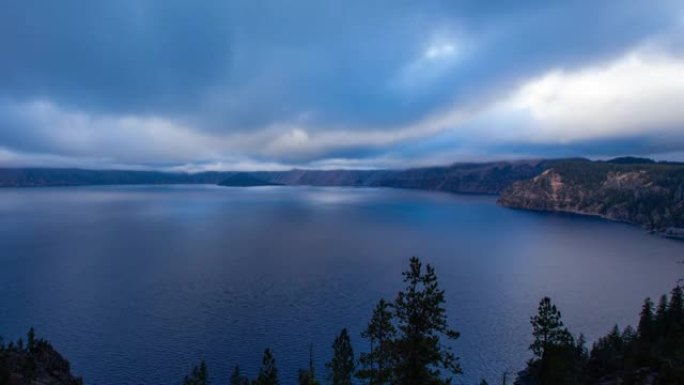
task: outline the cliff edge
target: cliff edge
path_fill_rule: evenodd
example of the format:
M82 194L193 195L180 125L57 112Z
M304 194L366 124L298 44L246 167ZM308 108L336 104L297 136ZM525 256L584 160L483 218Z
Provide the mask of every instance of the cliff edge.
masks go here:
M594 162L586 160L559 161L553 164L539 175L528 180L516 182L503 190L498 202L504 206L521 209L564 212L598 216L612 220L640 225L647 229L675 237L684 237L684 165L676 163L656 163L651 161L635 162L626 162L622 158L606 162Z

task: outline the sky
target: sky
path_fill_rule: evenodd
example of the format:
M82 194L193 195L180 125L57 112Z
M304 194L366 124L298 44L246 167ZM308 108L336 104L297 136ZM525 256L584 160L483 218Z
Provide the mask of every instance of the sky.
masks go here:
M578 156L601 158L629 155L684 161L684 3L680 0L504 1L458 0L441 1L311 0L116 0L0 0L0 167L64 167L150 169L192 171L309 168L400 168L471 161Z

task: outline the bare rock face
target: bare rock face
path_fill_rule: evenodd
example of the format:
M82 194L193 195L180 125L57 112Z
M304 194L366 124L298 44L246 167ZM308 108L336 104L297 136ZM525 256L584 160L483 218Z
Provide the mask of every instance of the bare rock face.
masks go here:
M657 231L674 237L684 233L684 167L680 165L662 164L615 164L603 162L575 161L559 162L532 179L516 182L502 192L498 203L508 207L533 210L554 211L600 216L608 219L641 225L650 230Z

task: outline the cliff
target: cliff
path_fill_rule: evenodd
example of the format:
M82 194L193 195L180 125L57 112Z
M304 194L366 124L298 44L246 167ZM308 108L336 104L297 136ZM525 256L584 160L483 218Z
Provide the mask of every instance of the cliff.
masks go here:
M499 199L499 203L508 207L523 209L566 212L598 216L612 220L640 225L650 230L661 232L673 236L684 236L684 165L672 163L657 163L646 160L641 161L637 158L621 158L607 162L593 162L585 160L570 160L550 163L548 168L539 175L528 180L515 182L503 191Z
M47 341L40 339L26 346L11 344L7 347L0 347L0 384L15 385L27 385L31 384L50 385L83 385L82 379L71 375L69 362L60 355Z

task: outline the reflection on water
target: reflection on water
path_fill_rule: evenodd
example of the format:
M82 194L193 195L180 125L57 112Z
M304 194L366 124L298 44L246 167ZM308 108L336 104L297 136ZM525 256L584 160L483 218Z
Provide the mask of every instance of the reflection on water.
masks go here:
M254 374L264 348L273 347L285 383L294 383L297 369L307 365L309 343L313 343L321 374L334 336L343 326L351 328L357 352L364 347L358 336L380 296L391 300L401 285L400 273L414 254L435 265L447 294L449 317L462 336L455 345L465 369L464 381L474 382L483 376L494 382L503 370L516 371L525 363L530 335L529 318L541 296L550 295L560 307L569 327L578 333L583 331L590 340L604 333L615 323L634 323L643 298L667 292L684 270L678 262L684 251L684 243L651 236L636 228L589 218L515 211L496 206L494 198L384 189L284 187L228 188L209 186L137 186L24 189L0 189L0 332L15 338L32 325L55 343L90 384L177 383L194 362L206 357L214 380L226 383L231 365L238 363Z

